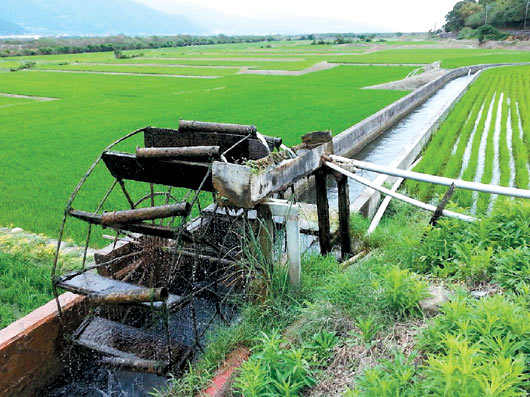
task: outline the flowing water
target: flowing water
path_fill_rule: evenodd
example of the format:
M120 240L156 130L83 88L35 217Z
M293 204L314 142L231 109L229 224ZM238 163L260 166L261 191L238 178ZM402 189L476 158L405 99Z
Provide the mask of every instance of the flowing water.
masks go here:
M400 153L406 144L415 140L425 134L426 130L438 120L440 114L467 86L475 76L470 75L457 78L448 83L421 105L365 147L355 155L355 159L375 163L381 165L389 165ZM329 187L328 192L329 206L338 207L338 200L337 187L332 178L328 178ZM350 200L352 203L361 193L364 189L364 185L349 182ZM300 201L315 203L315 198L314 190L310 190L299 198ZM372 181L379 174L361 170L357 174Z

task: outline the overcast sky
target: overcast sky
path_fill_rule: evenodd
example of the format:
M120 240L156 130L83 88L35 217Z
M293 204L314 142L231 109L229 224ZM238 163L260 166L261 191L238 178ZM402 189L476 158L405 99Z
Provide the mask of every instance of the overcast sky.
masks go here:
M142 3L167 12L178 13L182 5L177 4L183 2L209 8L231 15L267 17L274 16L280 17L289 16L299 16L308 17L308 25L312 18L334 18L351 21L353 27L358 23L371 24L384 27L386 31L427 31L436 25L437 29L443 25L446 13L451 10L457 0L351 0L347 1L339 0L263 0L259 1L247 0L136 0ZM310 25L306 31L311 31Z

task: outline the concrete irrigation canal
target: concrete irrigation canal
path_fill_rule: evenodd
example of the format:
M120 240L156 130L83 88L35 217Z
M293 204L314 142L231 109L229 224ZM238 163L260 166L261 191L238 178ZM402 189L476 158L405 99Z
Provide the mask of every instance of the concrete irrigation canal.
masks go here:
M66 207L52 274L55 300L0 331L0 395L32 395L40 393L50 396L84 395L88 396L115 395L139 396L166 384L168 374L177 375L204 345L206 333L220 324L231 324L238 321L238 308L234 298L246 295L248 271L241 267L250 253L260 250L267 258L277 255L287 260L290 281L294 289L300 288L301 254L304 242L318 239L320 252L324 254L331 252L333 235L340 242L341 256L346 257L353 252L349 232L349 211L360 211L372 217L381 194L358 183L348 183L347 165L334 160L347 156L396 169L407 169L416 159L436 128L485 65L452 70L333 138L327 130L303 135L301 145L287 150L279 138L264 136L253 126L192 121L181 121L177 130L148 127L132 132L106 148L80 181ZM70 269L62 260L61 241L70 222L85 222L86 240L82 266ZM90 182L105 173L113 180L103 197L91 197L91 208L78 208L77 195L90 191ZM394 180L396 176L360 171L356 176L366 178L378 186ZM101 245L105 238L111 243L91 256L89 247ZM131 141L141 136L144 146L131 151ZM451 217L452 212L430 206L426 209ZM280 252L275 252L274 234L281 236ZM294 193L302 203L285 200ZM472 185L468 189L480 189L484 186Z

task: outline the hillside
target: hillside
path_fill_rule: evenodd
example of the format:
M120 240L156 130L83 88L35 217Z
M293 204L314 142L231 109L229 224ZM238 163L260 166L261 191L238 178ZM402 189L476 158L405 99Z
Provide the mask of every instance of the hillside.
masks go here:
M10 21L2 18L1 16L0 19L0 35L11 35L22 34L27 33L25 29Z
M104 34L126 34L133 35L152 34L205 33L204 29L185 17L178 15L171 15L153 9L132 0L93 0L89 2L84 2L64 0L3 0L0 4L0 35L4 25L3 18L11 23L12 27L6 23L6 34L24 33L24 28L27 33L47 35ZM13 31L19 25L23 31Z

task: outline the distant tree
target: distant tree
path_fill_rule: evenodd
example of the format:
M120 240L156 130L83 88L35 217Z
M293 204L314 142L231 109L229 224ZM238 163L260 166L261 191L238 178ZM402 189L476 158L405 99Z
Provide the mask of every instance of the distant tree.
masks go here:
M465 26L467 19L472 15L482 10L483 6L475 2L475 0L464 0L456 3L452 10L446 15L445 20L446 18L445 30L449 32L453 32L458 31Z
M445 29L448 31L458 31L465 27L477 28L483 25L491 25L500 28L519 28L526 29L530 4L530 0L466 0L457 2L453 8L446 16L446 22Z
M339 34L340 35L336 35L334 40L335 44L344 44L345 42L344 36L343 36Z

